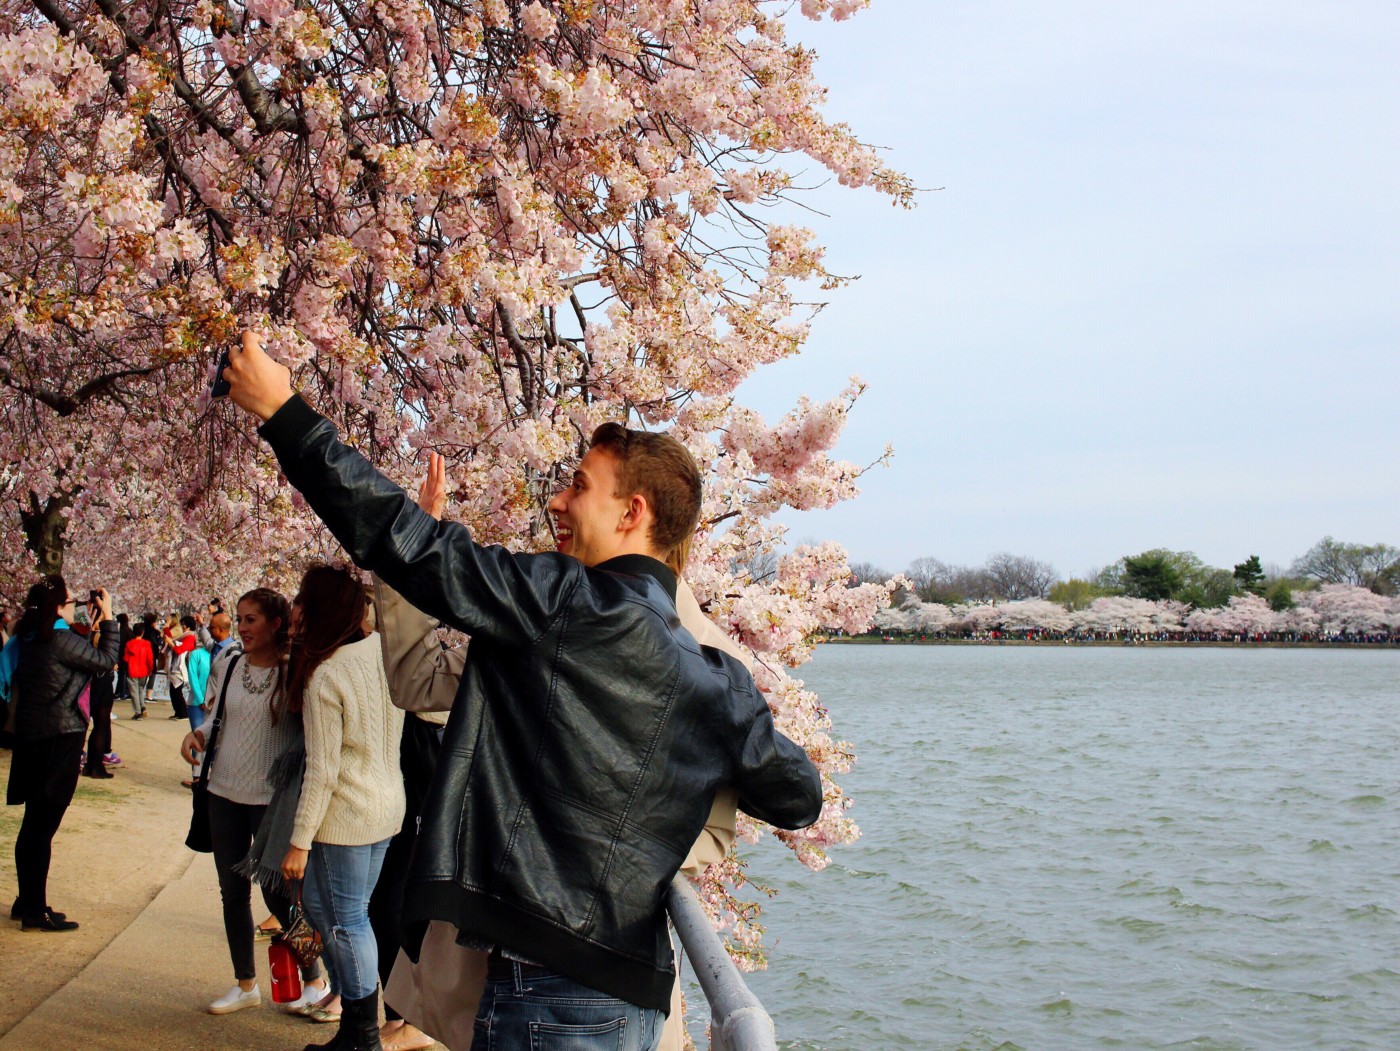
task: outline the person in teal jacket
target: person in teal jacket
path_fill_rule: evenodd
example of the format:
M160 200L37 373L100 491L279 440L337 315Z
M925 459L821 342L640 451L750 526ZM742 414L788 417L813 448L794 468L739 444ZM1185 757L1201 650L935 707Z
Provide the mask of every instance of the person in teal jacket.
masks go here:
M187 712L191 730L198 730L204 722L206 712L205 705L207 685L211 666L211 657L209 652L204 646L197 646L185 656L188 685ZM192 788L200 770L197 764L191 767L191 780L181 782L184 786ZM181 622L193 622L193 618L186 616ZM188 623L184 626L193 630L192 623Z

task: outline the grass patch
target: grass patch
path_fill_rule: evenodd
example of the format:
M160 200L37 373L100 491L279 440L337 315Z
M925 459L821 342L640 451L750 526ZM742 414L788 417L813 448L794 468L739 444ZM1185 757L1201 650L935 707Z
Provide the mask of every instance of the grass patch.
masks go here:
M74 793L74 801L109 807L114 806L126 797L127 792L114 788L100 787L80 782Z

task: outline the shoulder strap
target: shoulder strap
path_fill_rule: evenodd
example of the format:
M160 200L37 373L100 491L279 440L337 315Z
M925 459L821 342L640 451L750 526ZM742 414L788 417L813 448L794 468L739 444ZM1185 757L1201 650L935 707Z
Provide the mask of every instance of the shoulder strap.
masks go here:
M229 688L238 660L244 655L240 650L231 656L228 663L228 670L221 689L217 716L214 721L207 744L203 763L200 774L200 780L207 786L210 771L215 755L218 732L224 718L226 700Z

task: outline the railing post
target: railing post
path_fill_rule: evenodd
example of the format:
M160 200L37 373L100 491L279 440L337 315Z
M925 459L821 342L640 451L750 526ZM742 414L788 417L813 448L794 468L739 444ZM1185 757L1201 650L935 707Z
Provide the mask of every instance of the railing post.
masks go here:
M773 1022L756 997L747 987L705 914L694 891L684 877L677 874L668 893L667 906L673 924L711 1009L711 1051L778 1051Z

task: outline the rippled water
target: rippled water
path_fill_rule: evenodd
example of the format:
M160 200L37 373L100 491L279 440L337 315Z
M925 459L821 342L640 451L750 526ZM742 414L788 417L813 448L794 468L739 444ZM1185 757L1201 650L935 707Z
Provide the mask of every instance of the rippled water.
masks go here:
M766 907L772 966L750 983L777 1020L781 1047L806 1051L889 1049L1400 1049L1400 653L1392 651L827 646L802 673L836 714L840 736L855 742L861 762L845 780L865 836L819 875L806 872L775 845L748 849L754 872L782 892Z

